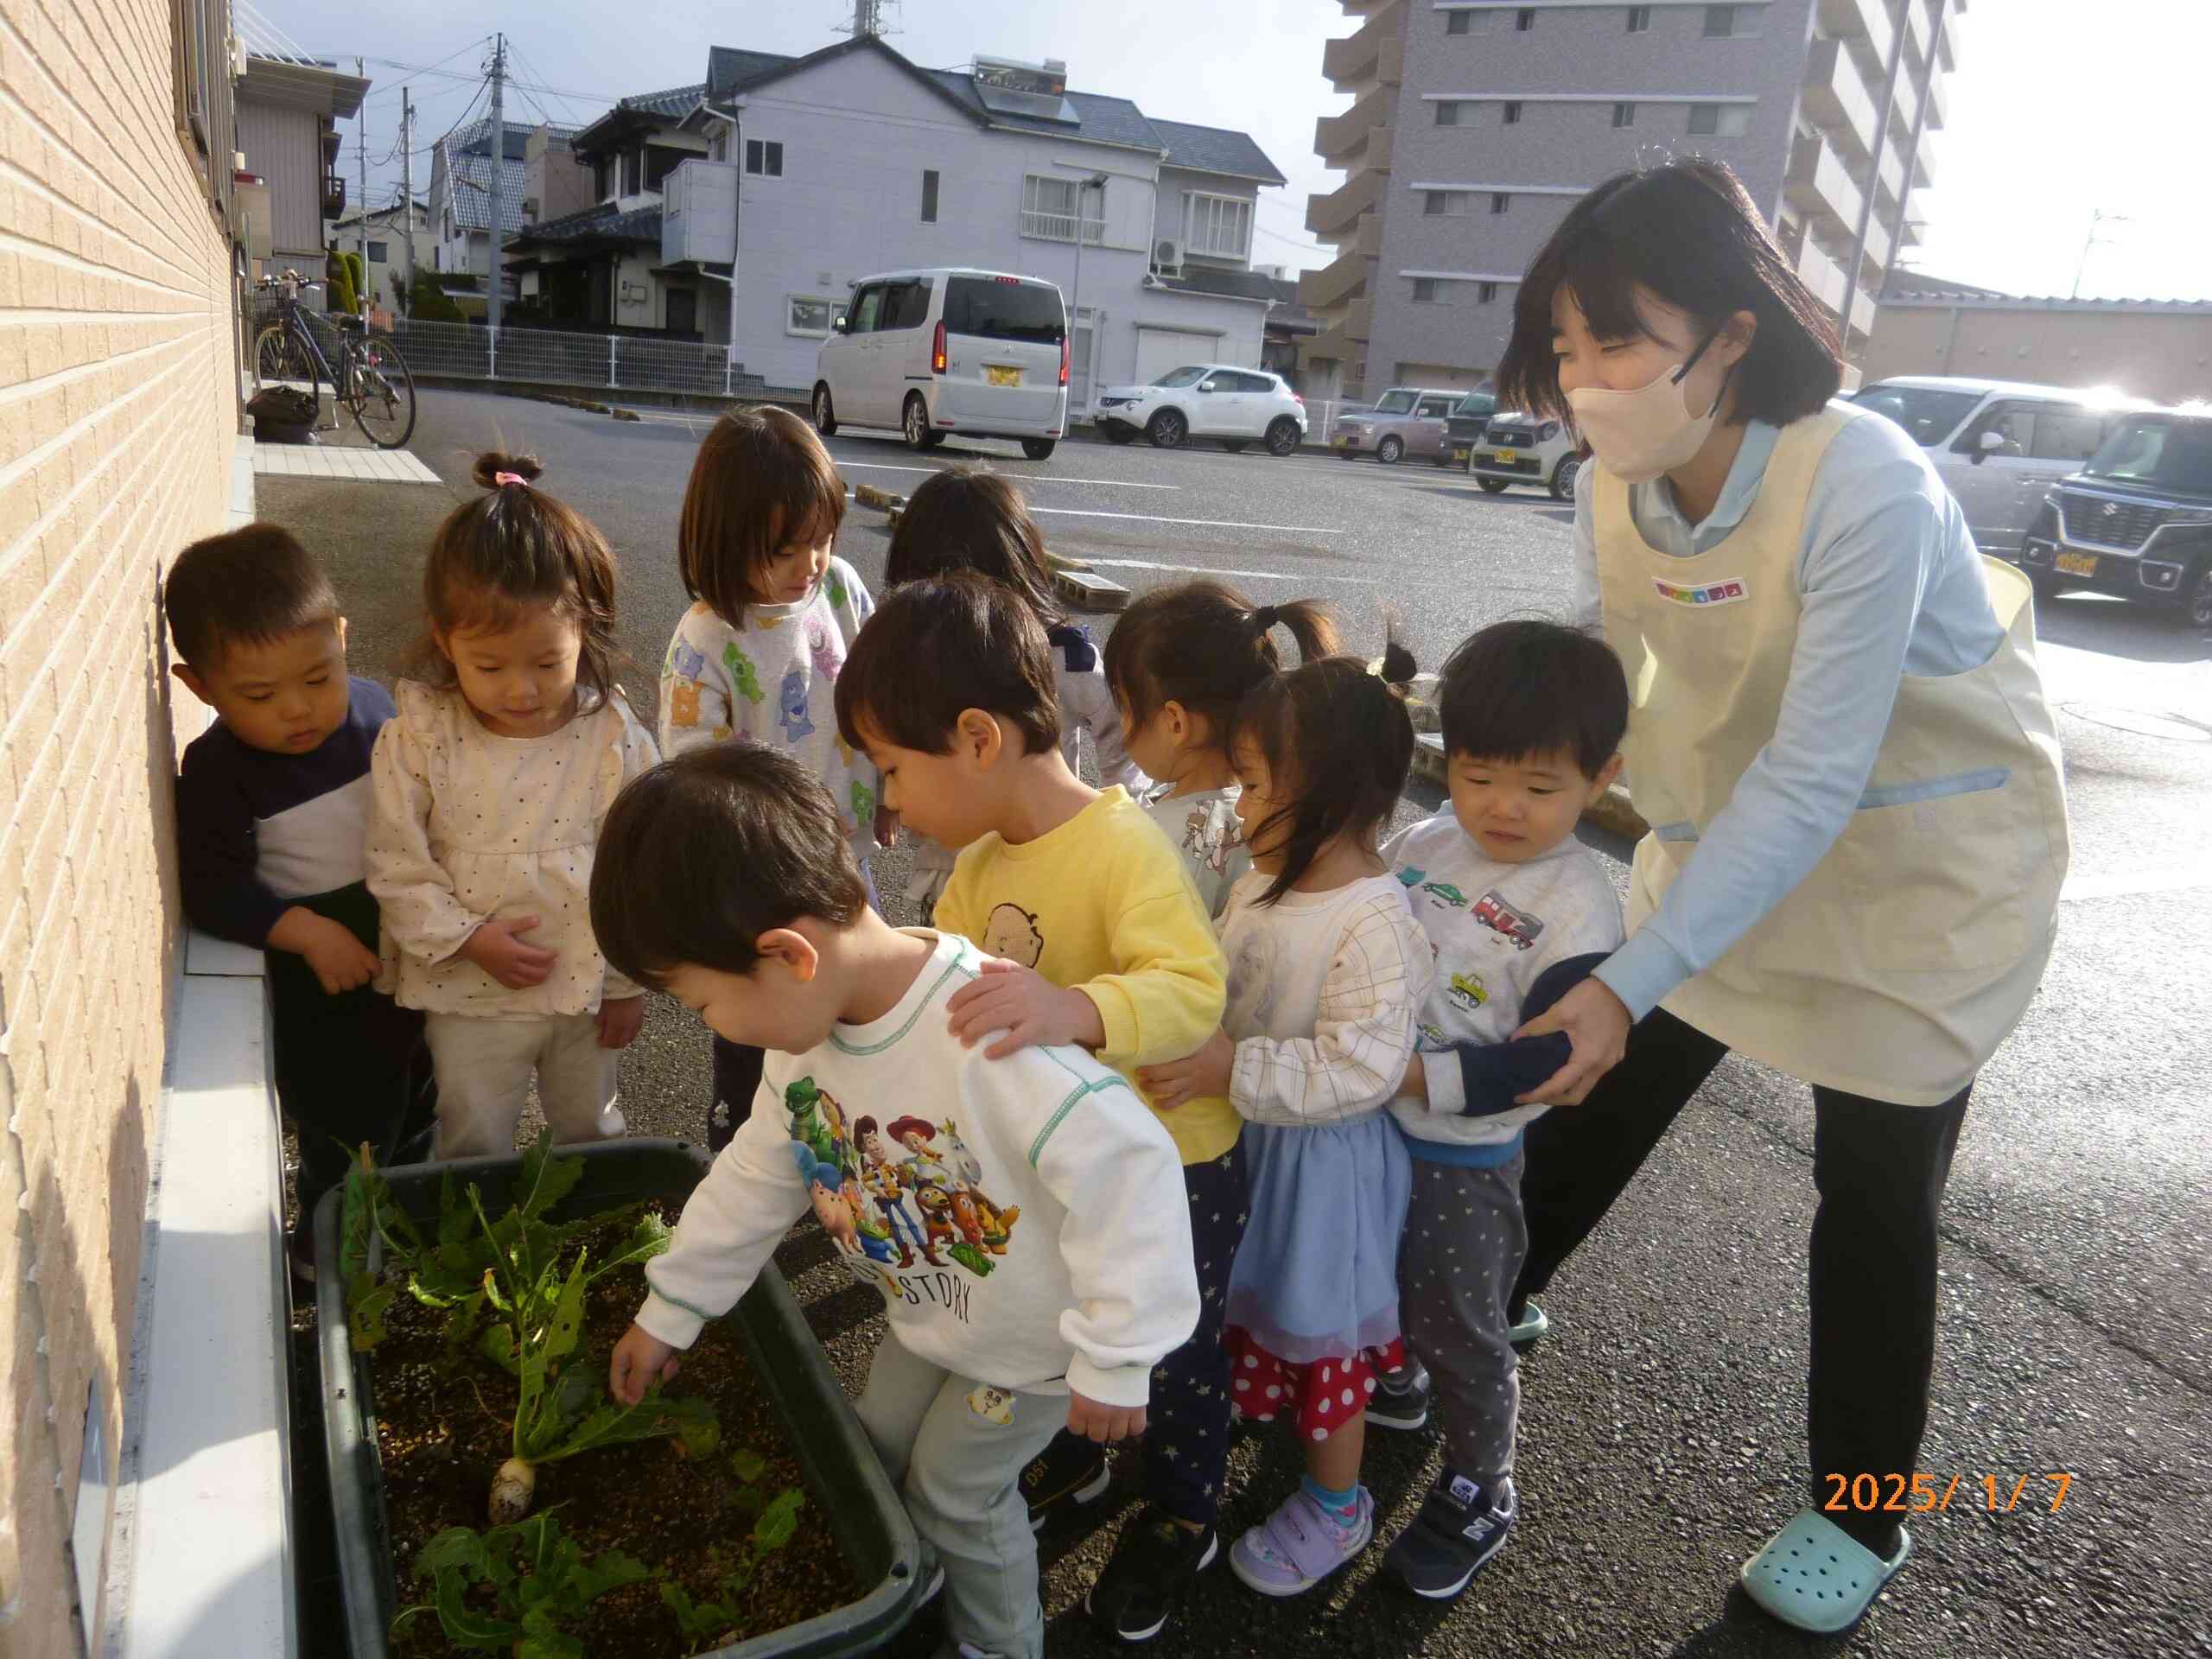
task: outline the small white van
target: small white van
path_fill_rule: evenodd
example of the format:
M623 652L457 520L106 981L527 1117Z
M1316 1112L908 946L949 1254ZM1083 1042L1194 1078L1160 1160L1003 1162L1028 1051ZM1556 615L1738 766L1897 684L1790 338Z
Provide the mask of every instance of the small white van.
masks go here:
M1852 395L1850 401L1881 413L1905 429L1923 448L1961 505L1979 550L2004 558L2018 557L2026 528L2058 480L2079 472L2127 412L2146 405L2106 392L1959 377L1905 376L1882 380Z
M893 272L861 279L819 353L811 410L817 430L826 438L841 423L899 429L912 448L932 448L949 435L1016 439L1033 461L1049 457L1066 427L1070 362L1066 311L1059 289L1042 279L966 268L940 268Z

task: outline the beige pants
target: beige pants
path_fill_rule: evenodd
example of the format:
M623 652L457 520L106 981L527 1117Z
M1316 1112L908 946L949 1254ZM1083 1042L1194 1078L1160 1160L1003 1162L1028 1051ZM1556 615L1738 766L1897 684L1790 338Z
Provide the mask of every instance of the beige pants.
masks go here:
M537 1079L540 1104L556 1142L570 1143L620 1135L627 1126L616 1103L618 1051L599 1046L596 1015L587 1014L503 1020L431 1012L425 1022L438 1090L437 1157L443 1159L511 1153L533 1073Z

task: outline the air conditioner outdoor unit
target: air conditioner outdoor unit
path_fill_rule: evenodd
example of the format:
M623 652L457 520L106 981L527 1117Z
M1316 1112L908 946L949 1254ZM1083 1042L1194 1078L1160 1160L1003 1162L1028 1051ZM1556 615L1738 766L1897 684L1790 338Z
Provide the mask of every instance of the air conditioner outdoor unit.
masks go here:
M1155 270L1165 275L1179 275L1183 262L1184 245L1176 238L1161 238L1155 241L1151 263Z

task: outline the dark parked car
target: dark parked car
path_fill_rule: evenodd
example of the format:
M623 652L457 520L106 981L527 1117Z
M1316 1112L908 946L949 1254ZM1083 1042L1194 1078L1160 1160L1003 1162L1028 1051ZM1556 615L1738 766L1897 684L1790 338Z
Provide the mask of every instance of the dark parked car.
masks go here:
M2043 598L2079 587L2180 609L2193 626L2212 628L2212 410L2142 413L2125 417L2083 470L2061 481L2033 518L2018 558Z
M1451 411L1447 418L1446 448L1450 464L1464 468L1467 466L1471 450L1483 439L1489 422L1498 408L1496 394L1484 389L1469 392Z

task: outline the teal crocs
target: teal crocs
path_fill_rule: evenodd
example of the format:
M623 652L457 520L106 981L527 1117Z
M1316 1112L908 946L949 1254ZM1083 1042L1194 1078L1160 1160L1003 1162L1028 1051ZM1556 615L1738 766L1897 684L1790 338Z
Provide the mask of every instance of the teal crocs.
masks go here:
M1900 1529L1901 1541L1895 1556L1886 1561L1855 1541L1824 1516L1809 1508L1801 1510L1740 1569L1741 1582L1749 1597L1765 1611L1786 1624L1810 1632L1826 1634L1843 1631L1859 1620L1885 1583L1905 1564L1912 1548L1910 1535Z

